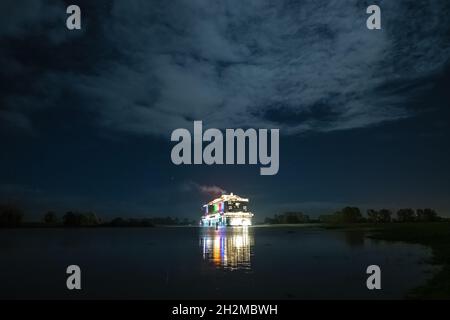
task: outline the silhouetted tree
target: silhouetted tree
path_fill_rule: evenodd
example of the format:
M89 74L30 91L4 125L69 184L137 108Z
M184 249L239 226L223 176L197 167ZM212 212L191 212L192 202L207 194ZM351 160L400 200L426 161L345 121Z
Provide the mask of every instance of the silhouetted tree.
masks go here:
M44 216L43 221L44 219L44 223L49 224L57 224L58 222L58 218L55 212L51 211L48 211Z
M377 222L388 223L386 222L391 222L392 218L392 211L388 209L381 209L378 213L378 215L379 217Z
M397 212L397 220L400 222L411 222L416 220L416 216L414 210L410 208L402 208L404 209L399 209Z
M362 215L360 209L357 207L344 207L340 212L336 213L338 217L338 222L346 223L350 223L361 222L362 220Z
M270 224L292 224L305 223L309 222L309 216L306 215L301 212L284 212L286 213L279 214L275 214L273 218L265 218L265 223Z
M124 226L126 222L123 218L119 217L117 218L113 218L115 219L111 220L110 225L115 227Z
M0 227L16 227L20 226L21 223L23 218L23 213L21 209L17 206L13 204L0 204Z
M63 217L63 224L66 226L70 227L77 226L78 224L78 219L76 214L72 212L67 212Z
M416 214L417 212L417 220L427 222L436 221L438 220L438 216L435 210L428 208L424 209L417 209Z
M333 214L324 215L320 215L318 219L320 221L318 222L327 223L338 223L338 212L337 212Z
M89 212L84 214L85 218L86 216L86 225L95 225L99 224L99 220L97 216L94 212Z
M177 218L173 218L168 216L164 218L157 217L153 218L152 219L153 223L157 225L178 225L179 223L179 219Z
M367 211L368 221L371 222L377 222L378 211L377 211L373 209L368 209Z
M94 226L96 225L100 222L95 214L91 212L85 213L67 212L63 217L63 224L68 227L75 227L90 226Z

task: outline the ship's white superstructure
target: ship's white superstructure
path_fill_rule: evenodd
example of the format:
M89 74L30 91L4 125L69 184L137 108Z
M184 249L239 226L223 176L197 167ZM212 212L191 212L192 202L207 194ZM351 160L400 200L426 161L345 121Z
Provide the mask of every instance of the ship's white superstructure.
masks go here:
M252 224L253 213L250 212L248 207L249 199L240 197L232 193L228 195L225 194L211 201L203 206L203 213L200 224L203 226L211 227L228 226L248 226Z

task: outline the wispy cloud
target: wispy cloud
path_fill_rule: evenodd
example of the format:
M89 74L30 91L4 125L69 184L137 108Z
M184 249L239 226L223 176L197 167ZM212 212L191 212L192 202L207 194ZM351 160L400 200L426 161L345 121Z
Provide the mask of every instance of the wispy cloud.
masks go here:
M244 126L261 127L282 127L287 134L307 131L330 131L363 127L411 116L414 112L407 106L413 94L427 88L419 85L412 90L405 90L409 84L438 72L446 63L450 54L448 14L450 6L447 1L415 1L379 1L382 8L383 26L382 31L370 31L365 28L365 6L359 1L276 1L236 1L214 2L208 0L159 2L138 0L131 2L113 1L97 37L100 41L94 49L98 51L100 45L116 54L83 68L68 70L48 70L61 86L70 87L82 101L83 106L98 115L95 123L109 129L140 134L167 135L173 128L190 126L193 119L203 119L206 125L220 128ZM79 47L88 56L92 49L88 47ZM21 110L16 102L10 109Z

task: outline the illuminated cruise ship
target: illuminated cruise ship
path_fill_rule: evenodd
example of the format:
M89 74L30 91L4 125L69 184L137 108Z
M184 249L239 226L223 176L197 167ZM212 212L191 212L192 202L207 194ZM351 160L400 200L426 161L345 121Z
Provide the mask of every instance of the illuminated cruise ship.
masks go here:
M228 226L248 226L252 224L252 220L253 214L249 211L248 206L249 200L238 196L232 193L228 195L223 195L211 201L203 206L203 215L200 222L201 226L211 227Z

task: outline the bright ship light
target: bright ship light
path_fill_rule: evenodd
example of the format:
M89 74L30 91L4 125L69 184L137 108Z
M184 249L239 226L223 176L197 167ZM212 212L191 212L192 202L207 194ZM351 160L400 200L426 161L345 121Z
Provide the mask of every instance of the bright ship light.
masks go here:
M238 196L232 193L228 195L225 194L211 201L203 206L203 210L204 214L200 222L200 226L213 227L218 228L223 226L246 227L252 225L252 221L253 213L250 212L248 206L249 200Z

